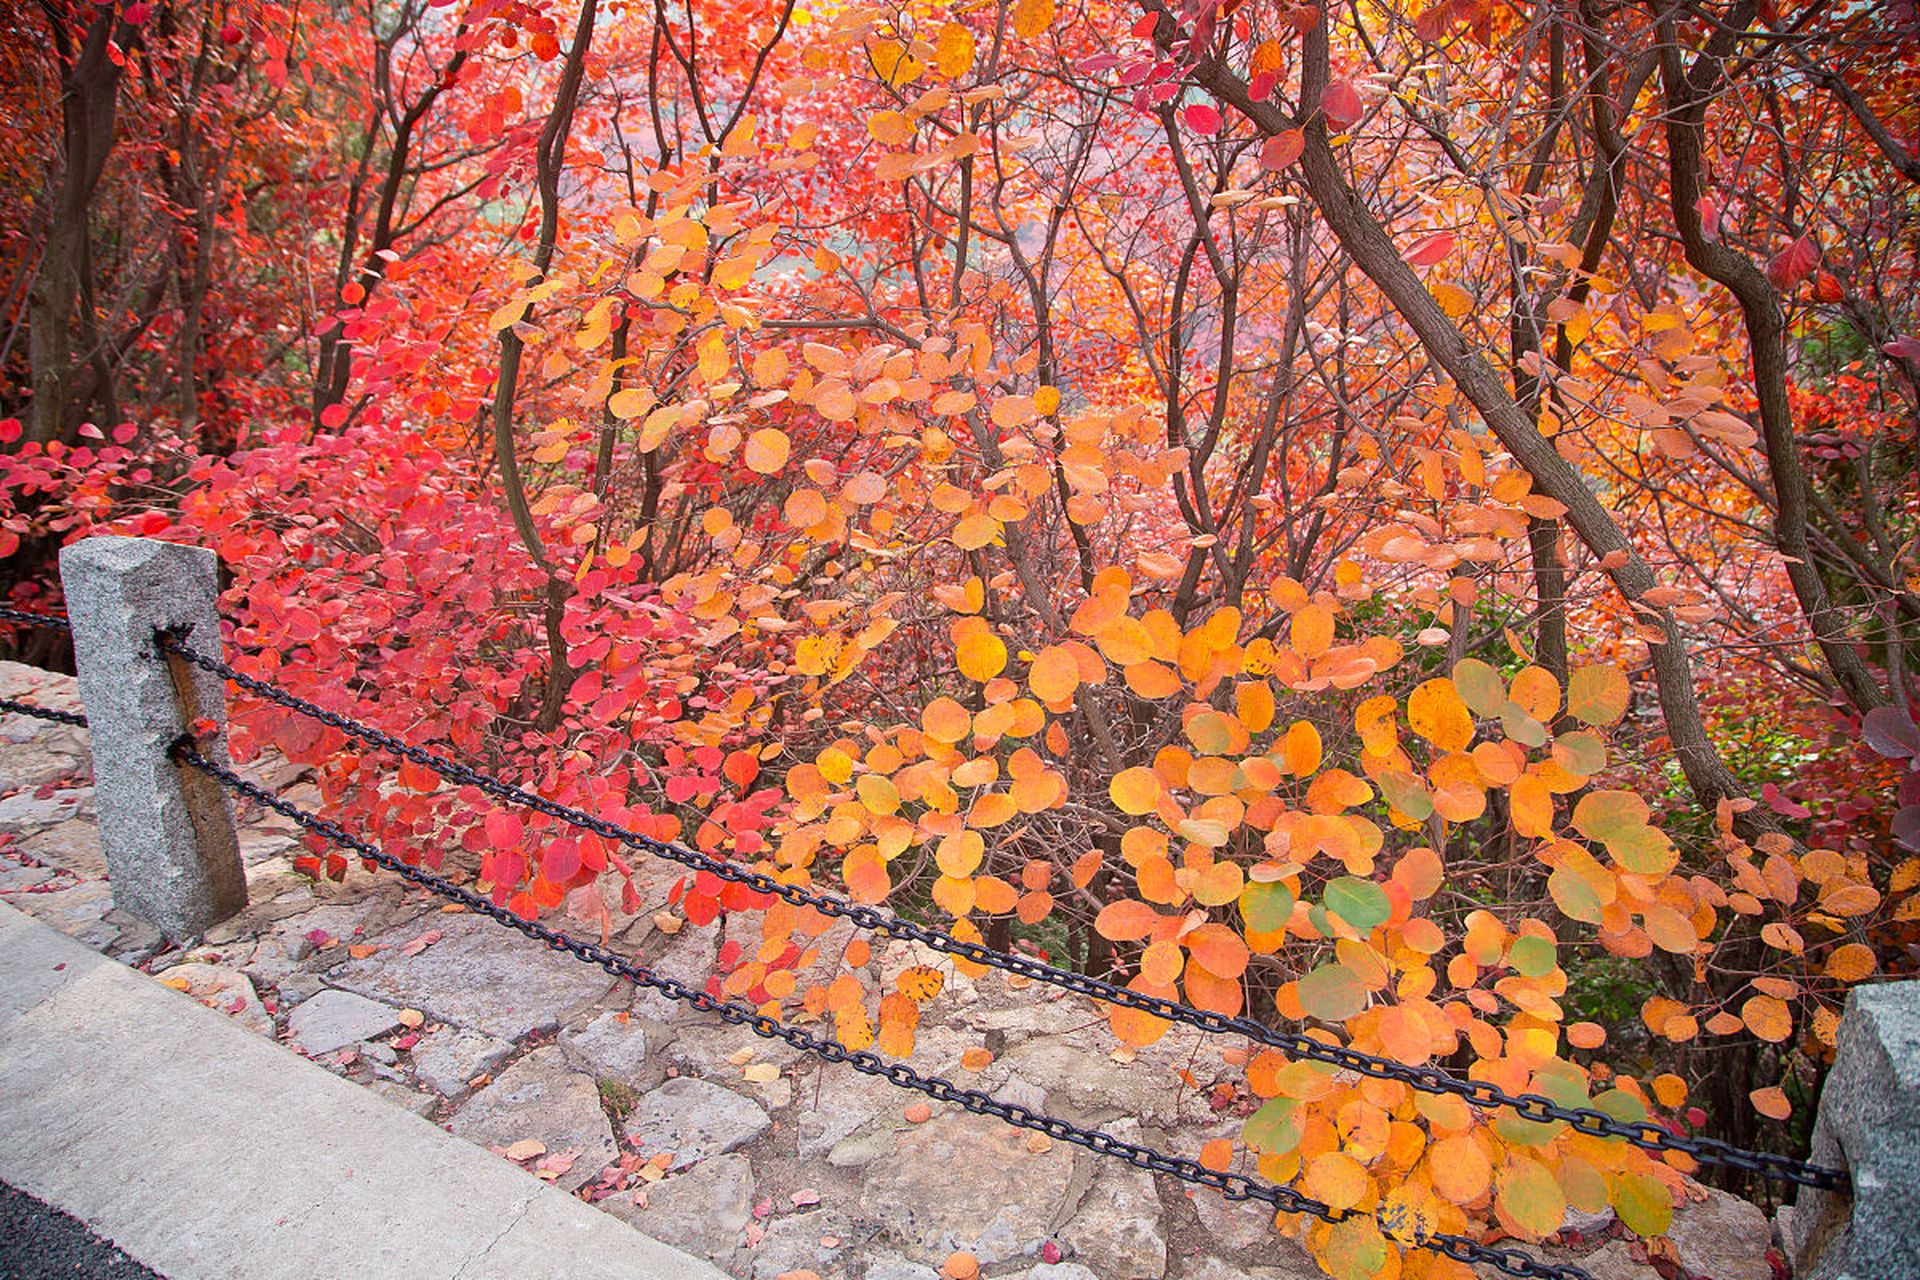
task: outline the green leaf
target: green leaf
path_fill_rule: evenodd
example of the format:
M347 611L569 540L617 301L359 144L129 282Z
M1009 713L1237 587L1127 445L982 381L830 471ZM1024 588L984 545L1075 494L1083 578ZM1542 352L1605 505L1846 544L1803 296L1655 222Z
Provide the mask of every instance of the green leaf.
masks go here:
M1392 913L1391 903L1382 887L1372 881L1353 876L1344 876L1327 883L1323 899L1325 907L1355 929L1363 933L1387 921Z
M1506 686L1498 672L1489 664L1478 659L1466 658L1455 664L1452 671L1452 678L1457 691L1470 710L1477 716L1494 717L1501 715L1508 701Z
M1555 945L1552 941L1532 935L1525 935L1515 940L1510 950L1509 961L1523 977L1538 978L1551 974L1556 966L1557 958Z
M1402 771L1388 771L1375 778L1382 794L1392 806L1414 821L1423 821L1432 814L1434 806L1430 795L1422 783L1412 774Z
M1609 1197L1622 1223L1641 1237L1664 1235L1671 1225L1673 1214L1672 1200L1667 1188L1651 1175L1631 1173L1609 1175Z
M1310 1016L1330 1021L1343 1021L1364 1009L1368 1002L1368 990L1355 973L1339 964L1327 964L1314 969L1298 981L1298 992L1301 1005Z
M1249 930L1265 933L1275 932L1284 928L1291 917L1295 897L1285 884L1276 882L1250 882L1242 890L1239 901L1241 915Z
M1302 1130L1296 1119L1297 1099L1277 1097L1269 1100L1248 1119L1243 1129L1243 1139L1248 1146L1266 1154L1282 1154L1295 1148L1302 1135Z
M1563 866L1555 870L1549 875L1548 890L1556 906L1569 918L1591 924L1599 924L1603 916L1603 905L1589 882L1583 877Z

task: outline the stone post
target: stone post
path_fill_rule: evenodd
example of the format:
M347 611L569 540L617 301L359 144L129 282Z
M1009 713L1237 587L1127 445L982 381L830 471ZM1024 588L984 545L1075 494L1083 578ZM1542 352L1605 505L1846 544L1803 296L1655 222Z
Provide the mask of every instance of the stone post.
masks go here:
M1852 1193L1803 1189L1782 1224L1782 1241L1799 1280L1885 1280L1920 1277L1920 980L1855 987L1850 993L1838 1032L1836 1060L1824 1086L1816 1120L1811 1158L1815 1163L1846 1168L1852 1176Z
M204 654L222 653L217 613L217 559L210 550L135 537L99 536L66 546L60 554L61 575L73 636L80 693L90 725L98 825L116 906L151 923L174 942L195 936L246 906L247 890L228 798L218 782L169 758L168 749L195 719L209 719L225 730L224 681L162 651L155 636L159 629L185 626L187 642ZM224 733L199 739L203 753L225 765Z

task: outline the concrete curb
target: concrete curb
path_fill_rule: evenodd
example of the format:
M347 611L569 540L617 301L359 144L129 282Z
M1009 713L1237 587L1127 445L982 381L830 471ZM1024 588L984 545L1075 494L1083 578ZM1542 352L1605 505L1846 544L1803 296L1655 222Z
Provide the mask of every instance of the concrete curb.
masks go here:
M0 1144L0 1178L80 1219L170 1280L342 1277L449 1280L566 1274L572 1280L727 1280L710 1264L668 1247L159 984L0 904Z

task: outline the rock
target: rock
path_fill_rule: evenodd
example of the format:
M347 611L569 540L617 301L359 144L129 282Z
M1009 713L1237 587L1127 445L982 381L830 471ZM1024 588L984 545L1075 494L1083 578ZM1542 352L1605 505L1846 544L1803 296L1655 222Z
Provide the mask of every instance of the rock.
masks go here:
M1112 1280L1076 1261L1064 1261L1057 1263L1040 1263L1024 1273L1023 1280Z
M311 1056L323 1055L398 1028L395 1009L351 992L328 988L322 990L298 1006L290 1016L288 1025L291 1038L297 1047Z
M431 1118L441 1101L434 1095L411 1087L405 1084L382 1080L376 1080L366 1086L373 1092L405 1110L425 1118Z
M1856 987L1849 995L1839 1028L1835 1063L1823 1089L1814 1133L1812 1162L1847 1168L1852 1176L1852 1194L1807 1188L1798 1192L1786 1242L1795 1274L1806 1280L1872 1280L1878 1276L1920 1276L1920 1118L1920 980Z
M10 904L45 924L96 949L117 935L117 930L102 924L103 918L112 905L111 889L105 880L85 880L65 889L16 895L9 899Z
M176 987L202 1004L226 1014L251 1031L269 1037L274 1036L275 1028L248 977L237 969L206 963L184 963L170 967L157 976L164 985Z
M106 865L95 823L89 819L73 819L23 835L16 846L19 851L44 864L62 869L86 879L105 879Z
M843 1140L830 1149L825 1158L829 1165L836 1168L859 1169L894 1154L898 1147L896 1130L885 1129L879 1131L857 1134Z
M1751 1203L1715 1188L1704 1188L1706 1200L1677 1206L1667 1238L1674 1247L1675 1258L1687 1272L1716 1280L1772 1280L1773 1269L1764 1256L1772 1235L1766 1215Z
M1259 1201L1231 1202L1210 1188L1193 1188L1190 1200L1207 1236L1208 1247L1218 1251L1241 1253L1255 1248L1266 1249L1292 1242L1279 1235L1273 1225L1274 1213L1270 1207Z
M1092 1182L1073 1217L1055 1235L1106 1280L1160 1280L1167 1270L1167 1247L1161 1224L1161 1206L1152 1174L1117 1161L1101 1160Z
M1020 1255L1028 1245L1047 1234L1048 1226L1064 1209L1074 1164L1067 1146L1057 1143L1040 1153L1027 1150L1024 1133L991 1120L952 1111L898 1135L895 1150L867 1168L861 1205L865 1216L883 1224L911 1258L938 1263L954 1250L965 1248L987 1266Z
M637 1075L647 1061L648 1045L644 1027L627 1015L610 1011L601 1013L581 1028L564 1030L559 1034L558 1044L570 1063L577 1069L602 1077L624 1079Z
M629 1193L620 1193L598 1204L647 1234L724 1266L731 1258L751 1217L755 1183L750 1163L744 1155L733 1154L716 1157L646 1188L647 1207L635 1206Z
M20 833L61 824L84 814L91 814L92 787L73 787L54 791L43 797L38 789L24 790L0 800L0 833Z
M549 1155L579 1149L574 1165L555 1182L559 1187L570 1192L588 1181L619 1156L611 1126L602 1108L596 1083L590 1076L568 1069L560 1051L548 1046L526 1056L469 1099L456 1114L448 1129L457 1135L484 1145L505 1147L529 1137L544 1142Z
M713 974L719 940L714 930L688 926L662 943L656 934L652 944L658 948L658 954L647 962L647 967L659 976L672 979L699 990ZM634 991L631 1007L633 1015L656 1023L678 1024L692 1016L688 1007L649 987Z
M771 1125L766 1112L752 1099L705 1081L680 1076L641 1096L623 1123L628 1140L642 1153L674 1152L674 1168L683 1168L698 1161L737 1150L759 1138Z
M746 1260L746 1272L751 1280L771 1280L793 1271L812 1271L822 1276L833 1274L844 1256L873 1233L842 1210L828 1208L808 1212L787 1214L767 1223L762 1237Z
M55 876L55 871L45 867L31 867L14 864L9 864L7 869L0 872L0 892L17 892L46 882Z
M1007 1051L1002 1060L1008 1070L1032 1081L1047 1081L1049 1107L1067 1119L1096 1124L1117 1117L1130 1117L1144 1124L1163 1126L1175 1121L1180 1093L1170 1073L1146 1056L1127 1064L1115 1062L1092 1036L1073 1041L1058 1036L1031 1039Z
M800 1051L785 1042L757 1036L748 1030L702 1018L677 1020L675 1037L661 1053L668 1063L686 1073L719 1082L755 1096L765 1107L778 1110L793 1100L793 1084L786 1073L801 1056ZM743 1051L753 1054L749 1062L771 1064L783 1072L775 1081L750 1082L743 1077L743 1066L729 1060Z
M889 1130L900 1121L900 1109L906 1104L900 1089L876 1078L859 1073L844 1064L823 1064L818 1073L801 1081L794 1120L798 1133L798 1155L803 1161L820 1158L855 1133L885 1116Z
M448 1099L464 1097L469 1090L468 1081L483 1073L491 1073L514 1052L512 1043L484 1033L448 1026L437 1031L418 1042L412 1052L412 1063L417 1079Z
M383 949L365 959L348 962L330 976L336 986L371 997L421 1008L438 1019L516 1041L537 1029L556 1026L570 1011L601 999L615 981L607 973L555 952L479 916L434 914L425 921L406 924L377 938ZM442 937L409 957L402 947L436 929Z
M938 1272L932 1266L912 1261L894 1253L881 1252L869 1255L864 1280L939 1280Z

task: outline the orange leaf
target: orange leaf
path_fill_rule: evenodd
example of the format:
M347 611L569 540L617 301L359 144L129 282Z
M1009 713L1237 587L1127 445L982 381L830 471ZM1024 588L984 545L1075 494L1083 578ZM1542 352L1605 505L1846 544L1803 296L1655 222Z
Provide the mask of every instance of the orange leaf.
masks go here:
M1792 1034L1792 1020L1790 1008L1782 999L1768 995L1756 995L1746 1000L1741 1009L1741 1015L1747 1026L1758 1038L1776 1043L1787 1040Z
M1767 1087L1751 1091L1749 1097L1756 1110L1771 1119L1783 1121L1789 1118L1793 1110L1791 1102L1779 1087Z
M1233 1156L1233 1145L1230 1139L1220 1138L1211 1140L1203 1144L1199 1157L1199 1162L1203 1167L1216 1172L1225 1172L1230 1168Z
M1462 752L1471 744L1474 734L1473 718L1451 680L1438 678L1423 683L1414 690L1407 702L1408 721L1414 732L1443 751Z
M1147 937L1162 920L1161 915L1146 903L1131 899L1122 899L1106 904L1095 919L1095 929L1102 937L1112 941L1131 942Z
M1364 1198L1370 1184L1365 1168L1354 1158L1342 1152L1328 1151L1315 1156L1307 1163L1302 1185L1307 1194L1335 1209L1350 1208Z
M1071 699L1079 682L1078 665L1071 651L1062 646L1049 646L1035 657L1028 674L1028 683L1035 696L1045 703L1058 703Z
M1243 938L1225 925L1210 922L1201 926L1182 940L1194 962L1219 978L1236 980L1247 968L1250 952Z
M938 995L944 984L944 975L939 969L925 965L917 965L904 970L895 980L896 991L916 1002L924 1002Z

